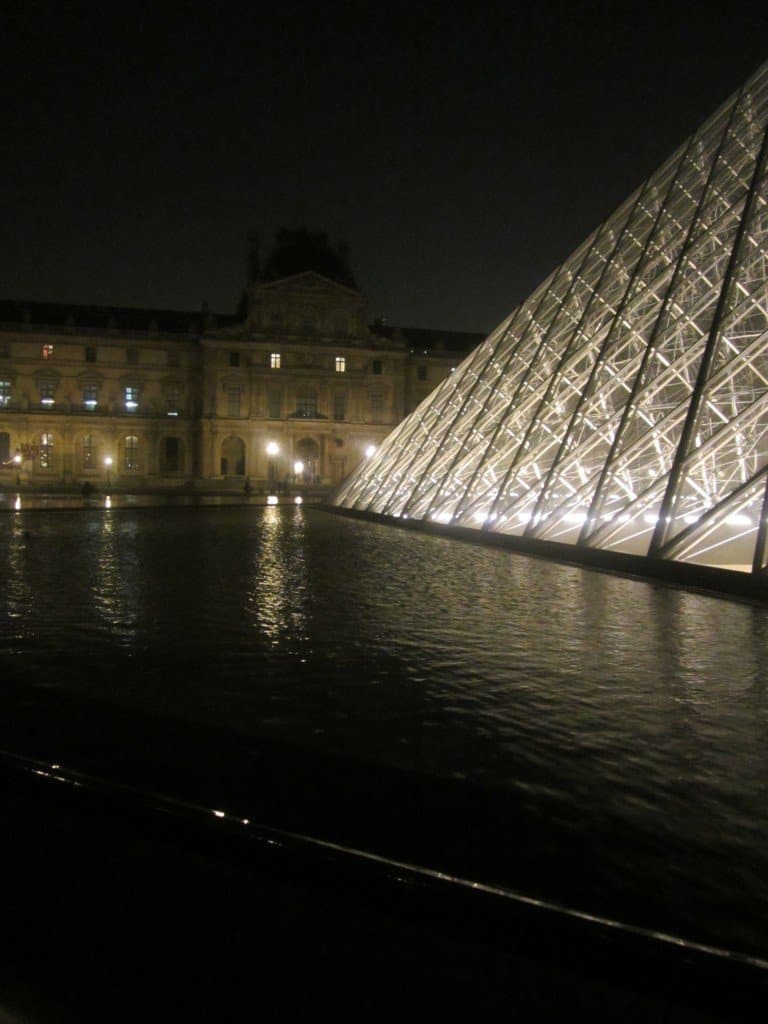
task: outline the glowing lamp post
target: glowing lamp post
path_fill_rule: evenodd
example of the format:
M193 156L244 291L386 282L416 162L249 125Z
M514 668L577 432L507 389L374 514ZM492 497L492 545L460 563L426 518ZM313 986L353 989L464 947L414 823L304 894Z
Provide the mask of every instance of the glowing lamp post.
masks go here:
M107 487L110 487L110 472L113 461L112 456L106 456L104 459L104 464L106 472L106 483Z
M268 458L268 477L270 482L275 482L277 479L277 460L280 450L279 445L273 441L269 441L266 446L266 451Z
M298 460L294 462L294 483L300 478L304 471L305 467L303 461Z
M21 454L17 452L14 456L13 461L15 465L16 469L16 485L19 486L20 484L20 471L22 460Z

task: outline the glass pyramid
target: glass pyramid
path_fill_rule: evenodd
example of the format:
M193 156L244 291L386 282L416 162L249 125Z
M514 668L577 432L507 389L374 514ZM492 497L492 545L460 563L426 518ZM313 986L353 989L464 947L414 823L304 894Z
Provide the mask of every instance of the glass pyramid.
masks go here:
M332 501L342 507L668 559L764 572L767 557L768 473L768 211L767 178L768 67L766 63L509 316L385 441L338 489Z

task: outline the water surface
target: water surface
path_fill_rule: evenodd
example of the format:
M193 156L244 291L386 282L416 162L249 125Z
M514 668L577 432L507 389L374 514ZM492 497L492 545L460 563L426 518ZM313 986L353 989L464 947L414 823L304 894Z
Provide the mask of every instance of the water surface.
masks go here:
M47 701L54 692L151 713L160 720L219 727L233 735L269 739L340 756L351 765L388 766L447 781L461 793L497 793L485 806L482 842L494 846L495 877L521 890L738 949L768 953L761 926L768 906L767 790L768 718L768 612L750 606L300 508L148 508L11 511L0 518L0 679L6 724L25 700ZM105 742L104 771L108 775L120 753Z

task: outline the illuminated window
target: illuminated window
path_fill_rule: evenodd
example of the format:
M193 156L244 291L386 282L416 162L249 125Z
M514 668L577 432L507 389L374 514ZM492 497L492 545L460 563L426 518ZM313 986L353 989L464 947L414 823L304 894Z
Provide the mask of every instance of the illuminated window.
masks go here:
M341 373L346 372L346 361L345 357L341 356L337 356L335 359L335 371Z
M240 363L240 356L239 352L234 351L229 353L229 367L239 367Z
M94 470L98 469L98 451L95 436L89 433L83 436L81 442L81 468L84 470Z
M96 347L92 346L85 347L85 361L90 362L96 362L97 356L97 352Z
M129 385L124 388L125 402L126 411L133 412L138 409L140 389L135 385Z
M341 421L345 420L346 416L346 394L343 392L334 393L333 404L333 416L334 420Z
M48 359L52 358L54 350L53 344L46 343L42 345L42 356L44 359Z
M40 469L53 469L53 460L54 438L53 433L44 433L40 435L38 464Z
M136 348L130 348L126 350L126 362L129 364L134 365L138 364L139 360L139 350Z
M139 444L138 437L134 435L129 435L124 438L124 468L127 470L137 470L139 467L139 461L138 457L139 451Z
M95 410L98 404L98 385L94 384L88 384L83 386L83 404L86 410L92 411Z
M56 383L53 381L42 381L40 384L40 400L42 405L48 407L53 406L55 402L55 397Z
M10 404L12 389L12 384L10 380L4 379L0 379L0 407L6 406Z
M281 354L276 352L270 353L270 368L275 369L281 369Z
M240 417L241 399L241 389L238 387L231 387L227 389L228 415L231 417Z

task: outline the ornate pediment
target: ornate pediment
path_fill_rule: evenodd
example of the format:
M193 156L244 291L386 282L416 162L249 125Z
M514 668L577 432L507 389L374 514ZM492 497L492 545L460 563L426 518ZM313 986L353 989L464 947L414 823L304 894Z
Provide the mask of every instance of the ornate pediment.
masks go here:
M311 295L315 297L326 296L337 301L364 301L363 296L357 291L336 282L313 271L308 271L275 281L260 283L253 286L252 291L254 298L258 295L301 296Z
M361 293L313 271L308 271L275 281L254 284L250 290L249 325L252 329L291 335L340 336L349 337L360 336L366 330L367 316L367 301Z

